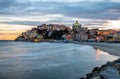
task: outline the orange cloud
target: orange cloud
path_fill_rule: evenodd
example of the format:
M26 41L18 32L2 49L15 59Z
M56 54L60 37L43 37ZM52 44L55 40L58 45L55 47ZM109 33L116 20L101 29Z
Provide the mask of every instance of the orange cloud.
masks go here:
M12 26L14 25L10 25L4 26L6 25L0 25L0 40L15 40L17 36L18 37L20 33L21 35L21 33L26 31L27 30L31 29L31 28L35 26L26 26L16 25Z
M1 32L0 30L0 40L14 40L17 36L23 32L24 31L20 30L18 31L3 31Z

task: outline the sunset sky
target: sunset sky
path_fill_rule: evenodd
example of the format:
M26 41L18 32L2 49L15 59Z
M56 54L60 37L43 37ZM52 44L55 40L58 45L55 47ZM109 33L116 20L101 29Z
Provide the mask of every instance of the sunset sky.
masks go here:
M77 20L85 27L101 27L111 29L120 29L120 0L0 0L0 40L12 40L16 38L20 33L26 31L26 30L38 25L45 23L49 24L50 23L65 24L63 25L71 26Z

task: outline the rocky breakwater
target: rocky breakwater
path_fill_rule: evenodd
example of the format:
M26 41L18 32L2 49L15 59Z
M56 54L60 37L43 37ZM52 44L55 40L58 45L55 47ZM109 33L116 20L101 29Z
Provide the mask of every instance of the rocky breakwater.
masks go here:
M82 77L79 79L120 79L120 57L119 59L112 62L108 62L100 67L95 67L92 71L91 73L86 74L86 77Z

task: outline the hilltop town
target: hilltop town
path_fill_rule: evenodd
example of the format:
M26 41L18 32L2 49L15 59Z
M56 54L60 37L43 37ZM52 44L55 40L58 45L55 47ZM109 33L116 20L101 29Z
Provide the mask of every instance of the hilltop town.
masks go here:
M77 21L71 26L73 27L64 26L66 25L50 24L43 24L33 28L31 30L27 30L27 31L20 34L15 40L18 41L31 41L35 42L46 41L61 40L64 40L66 42L78 41L97 42L116 42L116 43L120 42L120 31L116 31L111 29L105 30L93 29L89 29L86 27L82 27L82 25Z

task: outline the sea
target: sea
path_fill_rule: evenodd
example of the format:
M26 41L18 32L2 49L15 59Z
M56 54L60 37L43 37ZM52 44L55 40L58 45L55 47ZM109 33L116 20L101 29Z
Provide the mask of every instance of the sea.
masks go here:
M31 42L23 42L5 41L1 41L0 44L0 79L80 79L80 77L84 77L86 74L91 72L93 68L97 66L99 67L103 64L104 64L108 61L113 61L119 58L119 57L111 55L107 52L105 52L99 49L96 49L88 45L84 45L68 43L57 43L41 42L37 43Z

